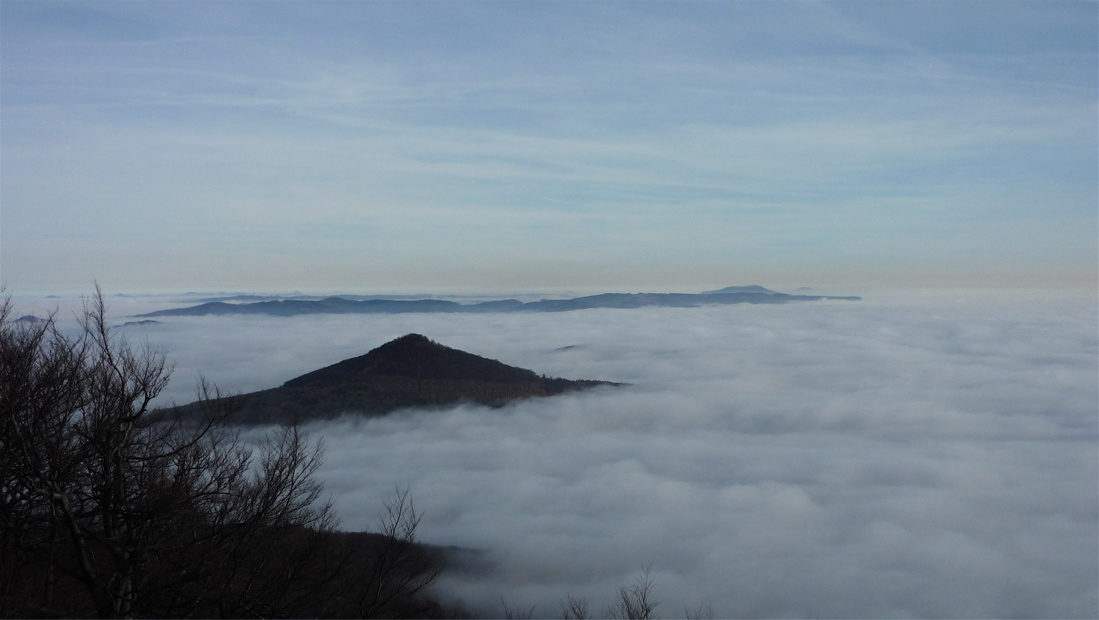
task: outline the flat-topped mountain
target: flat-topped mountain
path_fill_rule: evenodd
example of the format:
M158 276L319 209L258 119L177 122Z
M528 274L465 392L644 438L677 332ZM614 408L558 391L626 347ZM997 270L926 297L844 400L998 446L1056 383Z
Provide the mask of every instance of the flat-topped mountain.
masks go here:
M418 334L409 334L385 344L359 357L351 358L287 381L280 387L242 395L240 408L229 419L237 424L263 424L331 418L347 412L377 417L398 409L450 406L465 402L493 406L500 406L519 399L549 396L600 385L616 385L601 381L548 378L529 370L510 366L498 361L444 346Z
M778 304L802 301L817 301L825 299L846 300L859 300L859 297L792 295L775 292L758 285L728 287L723 289L701 293L608 293L568 299L545 299L527 302L509 299L464 304L443 299L398 299L382 297L366 299L354 297L329 297L321 299L272 299L247 303L229 303L225 301L212 301L194 306L161 310L139 315L140 317L251 314L290 316L306 314L396 313L425 312L438 313L537 312L557 312L599 308L678 307L682 308L720 304Z
M737 293L755 293L773 295L777 292L758 285L749 285L747 286L730 286L718 290L704 291L699 294L706 295Z

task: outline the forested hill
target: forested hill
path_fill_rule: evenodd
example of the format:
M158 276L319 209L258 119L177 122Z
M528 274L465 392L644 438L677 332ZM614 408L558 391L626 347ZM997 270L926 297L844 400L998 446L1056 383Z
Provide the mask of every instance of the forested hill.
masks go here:
M281 387L242 395L239 410L231 415L230 422L241 424L265 424L331 418L344 413L378 416L403 408L444 407L466 402L492 406L500 406L519 399L549 396L610 383L601 381L548 378L529 370L516 367L439 344L419 334L409 334L381 346L364 355L346 360L287 381Z
M441 299L350 299L342 297L329 297L321 299L280 299L248 303L231 303L224 301L213 301L189 307L161 310L139 315L143 317L248 314L287 316L307 314L333 314L433 312L441 313L530 312L557 312L596 308L635 308L655 306L672 307L692 307L704 305L749 303L754 304L778 304L801 301L838 300L859 300L859 297L845 296L793 295L774 292L757 285L742 287L733 287L696 294L686 293L610 293L567 299L545 299L529 302L511 299L465 304Z

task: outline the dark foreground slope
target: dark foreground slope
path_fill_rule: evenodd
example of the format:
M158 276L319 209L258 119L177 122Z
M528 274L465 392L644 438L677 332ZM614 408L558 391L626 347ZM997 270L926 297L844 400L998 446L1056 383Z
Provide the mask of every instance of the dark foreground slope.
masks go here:
M330 418L349 411L373 417L404 408L444 407L466 402L492 406L500 406L519 399L549 396L600 385L614 385L607 382L586 380L575 381L541 376L530 370L509 366L500 362L441 345L419 334L409 334L381 346L367 353L309 373L288 381L281 387L242 395L239 408L229 420L241 424L285 423Z
M827 299L856 300L860 297L847 297L804 295L792 295L774 292L757 285L742 287L731 287L699 294L677 293L610 293L567 299L549 299L527 302L511 299L465 304L440 299L389 299L383 298L359 300L340 297L331 297L320 299L283 299L246 303L228 303L224 301L213 301L190 307L161 310L137 316L263 315L290 316L310 314L477 313L500 312L558 312L599 308L680 307L722 304L779 304L803 301L817 301Z
M404 538L369 532L347 532L291 526L259 526L246 544L230 550L221 546L216 539L189 541L185 532L180 533L181 545L148 564L134 593L134 617L145 618L454 618L469 617L459 604L452 604L438 597L429 587L443 571L460 570L479 558L479 551L449 546L426 545ZM97 618L96 605L74 572L58 570L41 558L17 549L11 552L20 567L0 578L0 618ZM63 567L76 565L77 559L68 547L59 545L51 561ZM91 543L95 558L104 561L109 555L102 541Z

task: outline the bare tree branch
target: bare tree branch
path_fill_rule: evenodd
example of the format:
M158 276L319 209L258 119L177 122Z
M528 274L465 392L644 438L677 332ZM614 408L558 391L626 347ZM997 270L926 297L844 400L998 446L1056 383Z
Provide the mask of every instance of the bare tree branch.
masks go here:
M569 594L562 603L562 617L566 620L585 620L590 617L588 603L586 599L578 599Z
M632 585L620 587L616 600L605 610L605 617L622 620L647 620L657 617L653 614L660 601L653 600L653 581L651 577L651 565L644 565L641 570L641 574Z
M187 418L150 409L170 379L171 364L149 344L135 348L108 328L106 302L97 284L94 296L86 301L78 337L61 334L52 315L44 321L13 321L11 299L0 300L0 547L3 575L0 579L0 615L42 615L61 605L73 614L106 617L210 615L271 616L299 614L304 601L318 597L316 586L332 576L316 568L328 560L322 537L335 526L330 505L320 500L324 489L314 478L323 456L322 446L305 438L296 427L281 428L255 449L223 427L234 402L204 381L200 381L200 415ZM63 602L54 583L62 578L70 580Z

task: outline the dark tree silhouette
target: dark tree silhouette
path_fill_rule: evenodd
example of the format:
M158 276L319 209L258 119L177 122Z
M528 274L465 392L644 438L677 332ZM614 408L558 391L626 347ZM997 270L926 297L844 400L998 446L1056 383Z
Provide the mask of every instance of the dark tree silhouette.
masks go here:
M435 557L425 552L415 542L416 532L422 515L417 511L406 488L396 488L394 497L385 504L386 513L379 519L380 535L370 554L371 561L362 565L366 570L362 578L356 602L358 617L384 617L404 615L418 615L432 611L432 602L420 596L433 584L441 573L441 566Z
M294 425L275 430L259 448L252 449L221 424L236 404L203 381L199 385L201 415L183 418L152 410L151 403L167 384L171 369L161 354L148 346L135 348L107 328L104 298L99 288L85 305L79 336L62 335L53 316L38 322L13 320L10 299L0 301L0 616L201 617L261 617L352 614L347 602L365 585L337 582L350 562L369 565L375 559L362 556L362 545L335 544L334 519L314 474L323 456L320 444L306 440ZM402 540L411 542L418 517L402 494L395 523ZM384 591L392 598L403 584L421 591L430 581L421 576Z
M660 603L653 598L653 591L654 583L650 575L651 565L646 565L642 567L640 575L631 585L620 587L615 601L608 606L603 614L605 618L620 620L648 620L655 617L655 609Z

